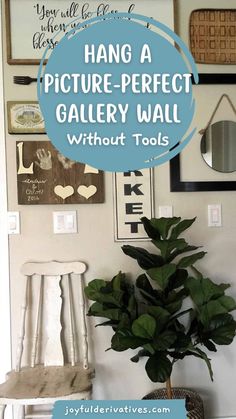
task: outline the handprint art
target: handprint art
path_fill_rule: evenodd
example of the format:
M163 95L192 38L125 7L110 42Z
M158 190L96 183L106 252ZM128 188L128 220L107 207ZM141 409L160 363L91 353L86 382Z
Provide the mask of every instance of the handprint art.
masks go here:
M52 161L51 152L44 149L37 149L36 151L36 155L39 161L35 161L35 164L43 170L51 170L52 168Z

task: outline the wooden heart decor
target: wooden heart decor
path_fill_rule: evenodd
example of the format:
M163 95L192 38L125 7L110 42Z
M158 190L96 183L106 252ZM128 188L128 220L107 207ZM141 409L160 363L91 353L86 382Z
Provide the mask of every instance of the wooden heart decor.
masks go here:
M74 194L74 189L73 187L68 185L68 186L63 187L62 185L57 185L54 189L55 194L57 195L63 199L65 199Z
M78 194L87 199L87 200L91 197L96 194L97 191L97 187L93 185L88 186L88 187L84 185L80 185L77 190Z
M69 160L58 152L49 141L21 141L16 143L17 159L17 176L18 198L18 203L24 205L49 204L83 204L104 203L104 179L103 172L86 165Z

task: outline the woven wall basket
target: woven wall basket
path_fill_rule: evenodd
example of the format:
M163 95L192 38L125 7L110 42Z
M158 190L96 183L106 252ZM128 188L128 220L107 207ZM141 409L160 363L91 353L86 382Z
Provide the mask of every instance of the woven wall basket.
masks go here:
M204 419L204 412L203 403L199 395L194 391L181 388L173 388L172 390L173 398L176 399L186 399L186 403L187 417L190 419ZM146 400L161 399L161 400L169 398L167 396L167 394L166 389L158 389L146 395L143 399Z
M191 53L197 63L208 64L236 64L236 9L198 9L200 10L195 10L191 13L189 26L190 46Z

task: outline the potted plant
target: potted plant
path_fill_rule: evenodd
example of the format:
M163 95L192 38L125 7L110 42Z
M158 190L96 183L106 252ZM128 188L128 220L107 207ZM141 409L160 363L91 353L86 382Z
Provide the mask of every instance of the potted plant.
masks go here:
M183 359L187 356L193 356L205 361L212 381L214 376L211 367L211 362L205 350L217 352L217 345L230 345L235 337L236 323L230 312L236 309L236 304L233 298L224 293L231 286L227 284L216 284L210 279L203 276L193 265L205 256L205 251L198 251L198 247L189 245L184 238L180 238L181 234L191 226L195 219L183 220L179 217L151 219L145 217L141 219L147 234L151 240L158 253L151 253L143 248L126 245L122 247L123 252L136 260L141 269L145 271L136 280L135 284L130 283L124 273L119 272L112 280L96 279L90 282L85 289L86 297L94 301L89 310L88 315L108 319L99 325L112 327L114 334L111 340L111 349L120 352L129 349L138 350L131 360L137 362L142 358L146 358L145 369L150 381L162 383L166 382L166 392L160 392L160 398L185 397L189 403L187 407L192 418L201 417L196 414L198 399L190 400L193 393L186 391L178 394L178 390L171 388L171 373L176 362ZM154 393L154 398L158 398L158 394Z

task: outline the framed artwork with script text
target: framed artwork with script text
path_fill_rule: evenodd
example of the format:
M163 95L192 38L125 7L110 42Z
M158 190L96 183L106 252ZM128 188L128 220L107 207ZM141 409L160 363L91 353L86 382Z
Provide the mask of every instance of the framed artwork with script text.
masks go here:
M157 0L115 0L104 1L98 0L80 1L62 0L5 0L6 29L7 47L7 58L8 64L33 64L38 65L46 48L54 49L61 37L68 32L76 27L77 23L85 21L95 16L104 16L108 13L125 12L147 15L157 19L170 26L172 14L173 0L165 0L165 4L158 8Z

